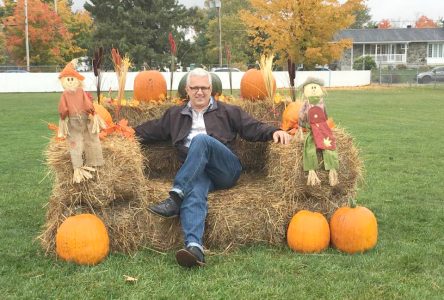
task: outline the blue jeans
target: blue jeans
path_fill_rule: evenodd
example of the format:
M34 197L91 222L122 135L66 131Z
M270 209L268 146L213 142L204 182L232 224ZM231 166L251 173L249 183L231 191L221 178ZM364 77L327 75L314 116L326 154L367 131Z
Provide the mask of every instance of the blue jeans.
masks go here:
M180 209L180 218L186 246L196 246L202 249L202 240L204 232L205 222L206 216L208 211L207 198L208 193L216 189L222 189L229 188L235 185L240 175L242 168L241 164L237 156L233 154L231 150L214 138L205 134L199 134L192 139L186 159L184 163L176 175L172 190L180 195L183 200Z

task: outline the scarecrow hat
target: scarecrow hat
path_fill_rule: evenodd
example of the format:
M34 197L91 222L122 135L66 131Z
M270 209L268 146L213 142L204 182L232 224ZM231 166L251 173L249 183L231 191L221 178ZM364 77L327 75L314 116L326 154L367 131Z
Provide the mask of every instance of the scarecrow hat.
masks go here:
M300 85L299 87L303 89L306 85L311 84L316 84L322 87L324 86L324 81L321 79L313 77L308 77L305 82Z
M65 77L74 77L82 81L86 78L83 76L75 70L74 65L75 67L75 61L72 61L68 63L59 75L59 79Z

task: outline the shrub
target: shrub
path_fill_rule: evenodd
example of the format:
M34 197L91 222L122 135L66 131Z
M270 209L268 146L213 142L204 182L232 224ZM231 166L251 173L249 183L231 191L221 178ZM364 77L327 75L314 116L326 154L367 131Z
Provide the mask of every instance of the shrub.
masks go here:
M369 70L376 69L376 64L372 57L368 56L361 56L354 61L353 65L353 69L358 70Z

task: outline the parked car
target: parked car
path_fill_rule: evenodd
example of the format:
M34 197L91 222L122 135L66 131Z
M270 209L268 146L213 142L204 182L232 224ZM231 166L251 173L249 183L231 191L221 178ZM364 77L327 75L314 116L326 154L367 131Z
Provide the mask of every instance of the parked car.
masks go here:
M76 67L76 71L80 72L84 72L89 71L89 66L83 62Z
M444 66L439 66L441 67L436 67L431 70L426 72L422 72L418 74L416 80L417 78L418 83L428 83L434 81L444 81Z
M214 72L229 72L231 69L231 72L241 72L238 68L234 68L220 67L216 67L218 68L213 68L209 71Z
M313 68L315 69L305 69L303 66L299 66L297 69L297 71L332 71L326 66L317 66Z

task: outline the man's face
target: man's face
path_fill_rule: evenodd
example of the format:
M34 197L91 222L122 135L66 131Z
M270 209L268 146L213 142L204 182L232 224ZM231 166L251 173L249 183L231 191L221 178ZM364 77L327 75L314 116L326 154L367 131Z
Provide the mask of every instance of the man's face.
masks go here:
M212 87L207 76L202 77L200 76L191 76L189 79L189 84L185 87L190 100L191 107L198 111L202 110L208 106L210 100Z

